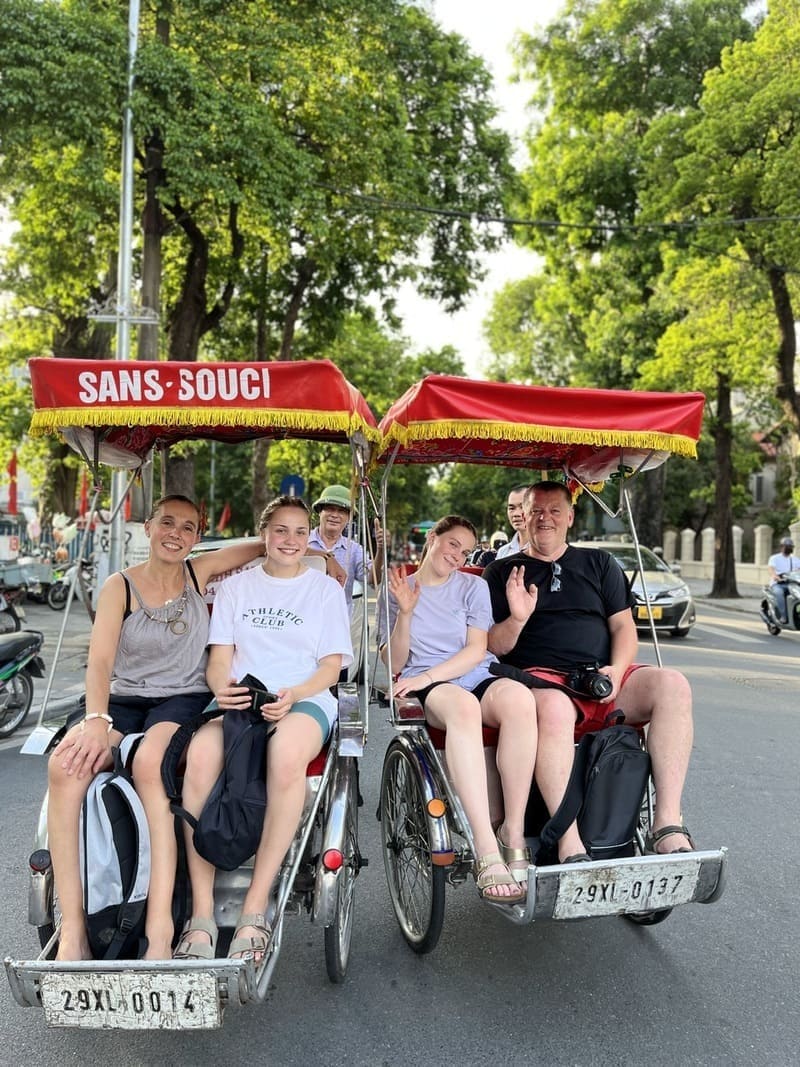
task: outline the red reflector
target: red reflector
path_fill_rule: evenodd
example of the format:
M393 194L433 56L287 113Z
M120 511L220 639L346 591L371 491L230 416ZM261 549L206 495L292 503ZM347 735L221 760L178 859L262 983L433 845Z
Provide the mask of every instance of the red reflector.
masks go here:
M329 849L322 855L322 862L326 869L333 871L340 869L343 864L343 855L340 850L333 849Z

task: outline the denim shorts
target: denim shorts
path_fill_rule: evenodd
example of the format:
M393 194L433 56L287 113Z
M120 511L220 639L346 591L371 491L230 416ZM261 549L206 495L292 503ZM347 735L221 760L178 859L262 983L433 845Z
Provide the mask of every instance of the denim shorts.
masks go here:
M208 690L191 693L182 693L167 697L147 697L111 695L108 704L108 712L112 719L114 729L125 735L132 733L144 732L155 724L165 722L183 724L204 710L212 699L212 694Z

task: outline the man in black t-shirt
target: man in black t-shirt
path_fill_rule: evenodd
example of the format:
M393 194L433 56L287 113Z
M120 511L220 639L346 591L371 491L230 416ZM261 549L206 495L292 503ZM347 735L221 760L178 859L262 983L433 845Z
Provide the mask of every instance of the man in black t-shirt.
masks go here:
M483 574L490 588L495 623L489 633L489 648L502 661L526 670L545 668L548 678L587 663L597 664L613 685L610 694L601 700L574 698L560 689L536 689L539 740L536 767L536 781L550 813L556 809L564 793L572 765L574 738L603 727L609 713L618 708L625 714L625 722L634 726L649 723L648 742L656 791L656 809L648 847L657 852L687 851L695 846L681 820L681 796L690 757L693 733L691 692L687 679L678 671L634 664L639 642L631 609L633 599L623 572L611 555L603 550L570 548L566 535L575 520L570 492L564 483L544 481L531 486L524 499L529 543L523 551L490 564ZM575 823L558 843L562 863L587 857Z

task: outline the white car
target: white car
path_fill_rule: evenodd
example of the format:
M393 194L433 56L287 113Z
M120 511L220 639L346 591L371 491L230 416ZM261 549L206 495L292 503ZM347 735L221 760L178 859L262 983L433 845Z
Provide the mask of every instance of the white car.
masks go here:
M687 636L696 618L691 592L685 581L662 559L649 549L640 547L648 596L650 600L655 628L680 638ZM633 611L637 628L649 632L650 627L641 576L639 572L635 546L631 543L608 541L579 541L573 543L573 547L602 549L610 553L625 572L631 585L636 601Z

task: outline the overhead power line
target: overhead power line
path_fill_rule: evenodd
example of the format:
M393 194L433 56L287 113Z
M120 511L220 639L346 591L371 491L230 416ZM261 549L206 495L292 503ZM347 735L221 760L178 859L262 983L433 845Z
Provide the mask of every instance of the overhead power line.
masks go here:
M313 183L318 187L365 206L381 210L433 215L437 216L464 219L481 224L498 224L509 227L519 227L531 229L549 229L578 230L605 233L647 231L691 231L703 228L800 222L800 215L751 216L739 218L700 218L682 221L630 223L602 223L580 222L573 223L550 219L532 219L490 214L462 209L447 208L402 201L390 200L376 196L339 189L325 183Z

